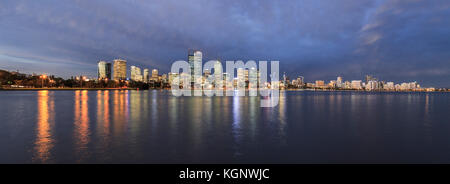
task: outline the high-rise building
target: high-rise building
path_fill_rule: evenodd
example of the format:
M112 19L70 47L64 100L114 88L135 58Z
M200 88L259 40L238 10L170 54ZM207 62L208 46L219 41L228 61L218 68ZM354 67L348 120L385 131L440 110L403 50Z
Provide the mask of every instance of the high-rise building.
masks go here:
M126 60L119 59L115 59L114 62L114 69L113 74L114 80L125 80L127 76L127 64Z
M99 80L106 79L111 79L111 63L110 63L103 61L99 61L98 64L98 78Z
M344 87L343 78L340 76L338 76L336 82L336 87L339 88L343 88Z
M152 78L158 78L158 70L157 69L153 69L152 72Z
M136 81L142 81L143 79L143 77L141 73L141 69L140 68L135 66L131 66L130 68L131 76L131 80Z
M188 54L188 61L190 68L190 70L191 82L194 82L194 53L189 51Z
M194 80L195 86L194 84L194 89L199 89L201 88L202 78L202 52L200 51L194 51L193 56L193 61L194 69L193 67L194 75Z
M158 70L157 69L153 69L152 72L151 77L151 81L156 82L160 81L159 80L158 74Z
M305 85L304 84L304 77L303 76L299 76L296 81L296 83L297 87Z
M248 71L249 71L248 77L249 85L248 84L249 89L257 89L258 85L257 70L255 67L251 67Z
M144 69L143 74L143 82L148 83L149 81L149 69Z
M136 79L136 66L130 66L130 79L135 81Z
M237 87L240 88L244 88L245 86L245 70L242 68L238 68L237 71Z
M222 73L223 73L222 65L220 61L216 61L214 65L214 72L215 84L214 84L216 88L222 88L224 84L223 81L223 77Z

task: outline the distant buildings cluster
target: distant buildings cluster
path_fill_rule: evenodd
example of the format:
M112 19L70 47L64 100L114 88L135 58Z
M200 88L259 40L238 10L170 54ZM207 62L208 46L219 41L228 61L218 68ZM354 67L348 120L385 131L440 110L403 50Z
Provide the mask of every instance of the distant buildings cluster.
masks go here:
M127 61L122 59L114 59L113 62L113 67L110 62L104 61L98 61L98 80L107 80L124 81L129 80L137 82L150 83L156 83L167 82L167 74L159 75L157 69L153 69L150 75L150 69L146 68L142 70L136 66L130 66L130 78L127 78L127 72L128 68L127 65Z
M380 81L373 77L374 76L367 75L365 81L359 80L344 81L342 76L338 76L336 80L332 80L328 83L322 80L317 80L313 83L308 83L304 82L304 77L301 76L296 79L290 80L285 76L283 78L282 88L306 88L319 89L342 90L355 90L378 91L435 91L435 88L423 88L416 82L405 82L398 84L393 83L395 82L390 82Z
M263 84L259 83L260 74L258 70L254 68L237 68L237 73L236 77L223 72L222 65L218 59L214 65L214 73L206 69L202 72L202 61L203 55L201 51L196 50L188 51L188 61L190 69L190 73L170 73L159 75L158 70L153 68L151 71L147 68L142 69L136 66L129 66L130 78L127 78L127 61L120 59L113 60L113 67L110 62L102 61L98 61L98 80L130 81L139 82L149 84L158 84L159 87L170 87L174 80L185 77L190 78L190 82L193 88L217 88L224 89L228 87L237 88L242 84L246 88L251 88L249 84L252 79L257 81L257 87L269 88L274 83L267 82ZM334 90L355 90L378 91L434 91L434 88L423 88L416 82L405 82L397 84L391 82L381 81L369 75L366 76L365 81L359 80L344 81L342 76L338 76L336 80L332 80L327 83L322 80L317 80L313 83L305 82L304 76L300 76L295 79L290 80L284 74L282 79L277 85L282 89L311 89ZM214 83L208 83L205 82L210 75L214 75ZM178 81L178 83L183 87L183 81ZM194 74L199 74L202 76L196 78Z
M158 69L151 69L146 68L142 69L136 66L127 67L127 61L122 59L116 59L111 62L103 61L98 62L97 79L92 80L84 76L73 77L66 80L52 76L34 74L29 76L15 72L0 72L0 85L13 88L17 86L22 87L79 87L102 88L124 88L128 87L145 89L151 87L166 88L170 88L174 81L183 87L185 81L180 79L187 79L193 89L234 89L243 87L248 89L251 88L269 88L278 87L282 89L347 90L386 91L447 91L447 89L423 88L416 82L405 82L396 84L392 82L381 81L369 75L365 76L365 81L359 80L344 81L343 77L339 76L334 80L332 80L327 83L323 80L317 80L313 82L306 82L304 77L300 76L291 80L285 75L277 82L268 82L260 83L260 72L255 68L237 68L237 74L232 76L223 70L222 64L219 60L215 61L212 71L203 68L203 55L201 51L195 50L189 50L187 56L190 72L159 74ZM128 78L128 70L130 73L130 78ZM206 80L212 79L215 79L211 82Z

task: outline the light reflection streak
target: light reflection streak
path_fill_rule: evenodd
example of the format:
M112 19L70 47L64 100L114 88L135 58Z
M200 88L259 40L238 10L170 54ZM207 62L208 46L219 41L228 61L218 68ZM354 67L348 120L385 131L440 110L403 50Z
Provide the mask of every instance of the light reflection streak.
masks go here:
M75 91L75 110L74 127L75 149L75 153L77 154L78 162L80 162L87 158L89 154L88 148L88 144L90 141L90 136L88 106L88 93L87 89L82 91Z
M232 97L233 99L233 116L232 133L236 144L234 144L234 154L235 156L239 156L242 154L239 148L239 147L241 143L241 126L240 107L240 97L236 95Z
M51 159L52 155L51 151L54 146L55 142L54 138L52 134L52 130L54 126L54 100L49 95L49 91L38 91L38 110L37 125L37 129L36 140L34 144L34 153L33 162L37 162L46 163Z
M104 156L100 159L105 160L109 159L108 153L107 155L110 139L110 122L109 91L107 90L103 91L98 91L97 94L97 118L96 129L97 135L99 138L98 147L97 151L98 149Z

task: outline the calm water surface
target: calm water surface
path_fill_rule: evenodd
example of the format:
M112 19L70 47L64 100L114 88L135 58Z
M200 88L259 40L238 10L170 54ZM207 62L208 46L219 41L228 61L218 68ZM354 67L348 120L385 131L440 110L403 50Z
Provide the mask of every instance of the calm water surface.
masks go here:
M169 91L0 91L0 163L450 163L450 93L391 93L282 91L279 105L273 108L260 108L259 97L173 97Z

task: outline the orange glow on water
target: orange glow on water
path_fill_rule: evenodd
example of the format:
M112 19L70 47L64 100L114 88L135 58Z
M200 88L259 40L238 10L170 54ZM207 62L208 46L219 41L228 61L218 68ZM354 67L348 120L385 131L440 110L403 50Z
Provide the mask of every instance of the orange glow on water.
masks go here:
M76 91L75 93L74 122L75 128L74 126L75 149L76 153L78 154L80 159L81 162L84 158L88 156L88 148L87 146L90 140L89 118L88 109L89 111L88 104L88 93L87 89L82 91Z
M34 144L35 146L35 155L33 161L45 163L51 158L51 150L54 145L54 140L52 136L52 122L54 119L54 102L49 96L49 91L39 91L38 96L37 105L38 103L37 130L36 139Z

